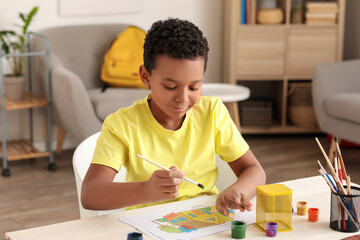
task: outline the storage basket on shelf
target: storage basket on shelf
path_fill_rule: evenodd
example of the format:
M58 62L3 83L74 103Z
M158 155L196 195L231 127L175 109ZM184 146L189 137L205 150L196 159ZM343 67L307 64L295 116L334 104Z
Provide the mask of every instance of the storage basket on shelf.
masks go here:
M271 127L272 123L272 102L269 100L249 100L242 102L240 106L240 114L241 124L246 127Z
M289 84L288 99L289 103L288 106L288 117L291 122L295 125L306 128L318 128L318 126L313 106L312 101L311 82L294 82Z

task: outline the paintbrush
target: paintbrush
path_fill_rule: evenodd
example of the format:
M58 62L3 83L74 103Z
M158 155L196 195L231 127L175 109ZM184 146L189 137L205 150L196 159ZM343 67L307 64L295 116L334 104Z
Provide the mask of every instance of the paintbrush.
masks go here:
M348 195L352 195L351 188L351 180L349 174L346 180L347 184ZM357 214L355 206L353 200L352 202L352 198L351 197L350 204L352 205L355 217L357 218L358 222L360 222L359 216Z
M139 154L137 154L137 156L146 161L162 169L167 171L171 171L170 169L163 166L151 160L144 157ZM183 178L183 179L188 182L193 184L196 185L202 189L204 189L204 186L202 184L198 183L197 182L186 177Z
M334 140L336 144L336 148L338 153L338 157L340 161L341 167L344 174L344 178L347 179L347 174L345 166L342 155L340 149L339 144L336 136L335 138L334 136Z
M322 146L320 142L317 137L315 139L327 163L330 170L330 172L337 185L339 189L339 193L342 194L346 194L346 192L343 186L335 172L335 171L331 163Z
M338 201L347 213L350 218L351 218L354 223L355 227L358 229L360 229L360 227L359 222L357 218L353 218L356 217L351 214L353 214L350 207L350 209L345 205L346 201L345 200L340 198L339 196L335 194L336 197ZM336 191L332 185L323 172L324 171L320 168L318 168L318 170L321 175L327 184L330 188L333 193L336 193Z
M338 155L334 150L334 157L335 155L334 162L335 162L339 161L338 168L338 176L341 184L343 183L342 170L342 168L340 162L340 158L339 160ZM342 220L343 229L346 230L345 217L344 219L345 213L344 215L344 210L345 209L341 208L341 212Z

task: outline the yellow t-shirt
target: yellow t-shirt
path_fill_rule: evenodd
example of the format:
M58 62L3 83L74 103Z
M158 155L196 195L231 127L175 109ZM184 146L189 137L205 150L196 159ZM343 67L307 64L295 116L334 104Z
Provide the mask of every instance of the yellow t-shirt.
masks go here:
M152 114L147 101L148 97L135 102L132 106L120 109L106 118L94 152L92 163L105 165L119 171L122 165L126 168L126 182L147 181L153 172L160 169L136 156L138 154L154 161L165 167L175 166L185 172L186 177L204 185L204 190L193 184L184 181L180 186L177 200L192 198L204 194L217 194L219 189L215 186L218 175L218 170L215 164L215 152L226 162L234 161L243 155L249 148L230 117L226 108L219 98L202 96L196 104L187 112L181 128L175 131L166 129L159 124ZM128 209L163 203L167 201L145 204L129 207Z

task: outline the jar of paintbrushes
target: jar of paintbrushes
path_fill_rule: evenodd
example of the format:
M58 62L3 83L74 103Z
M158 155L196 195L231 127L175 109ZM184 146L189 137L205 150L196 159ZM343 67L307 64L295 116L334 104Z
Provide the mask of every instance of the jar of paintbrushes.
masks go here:
M355 232L359 231L359 226L360 200L360 188L353 186L349 188L346 186L343 187L348 190L348 194L340 194L335 192L331 192L330 227L334 230L344 232Z

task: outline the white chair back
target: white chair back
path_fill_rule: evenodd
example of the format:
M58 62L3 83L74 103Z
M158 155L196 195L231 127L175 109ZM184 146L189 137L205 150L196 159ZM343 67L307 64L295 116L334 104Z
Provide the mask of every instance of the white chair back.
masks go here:
M78 146L75 150L73 157L73 166L75 177L77 189L79 206L80 212L80 219L96 216L103 215L122 210L122 209L113 210L105 211L98 211L88 210L83 208L81 202L81 188L83 180L90 165L93 155L97 140L101 132L97 132L84 140ZM122 167L118 174L117 173L114 179L114 182L125 182L126 171L124 167Z

